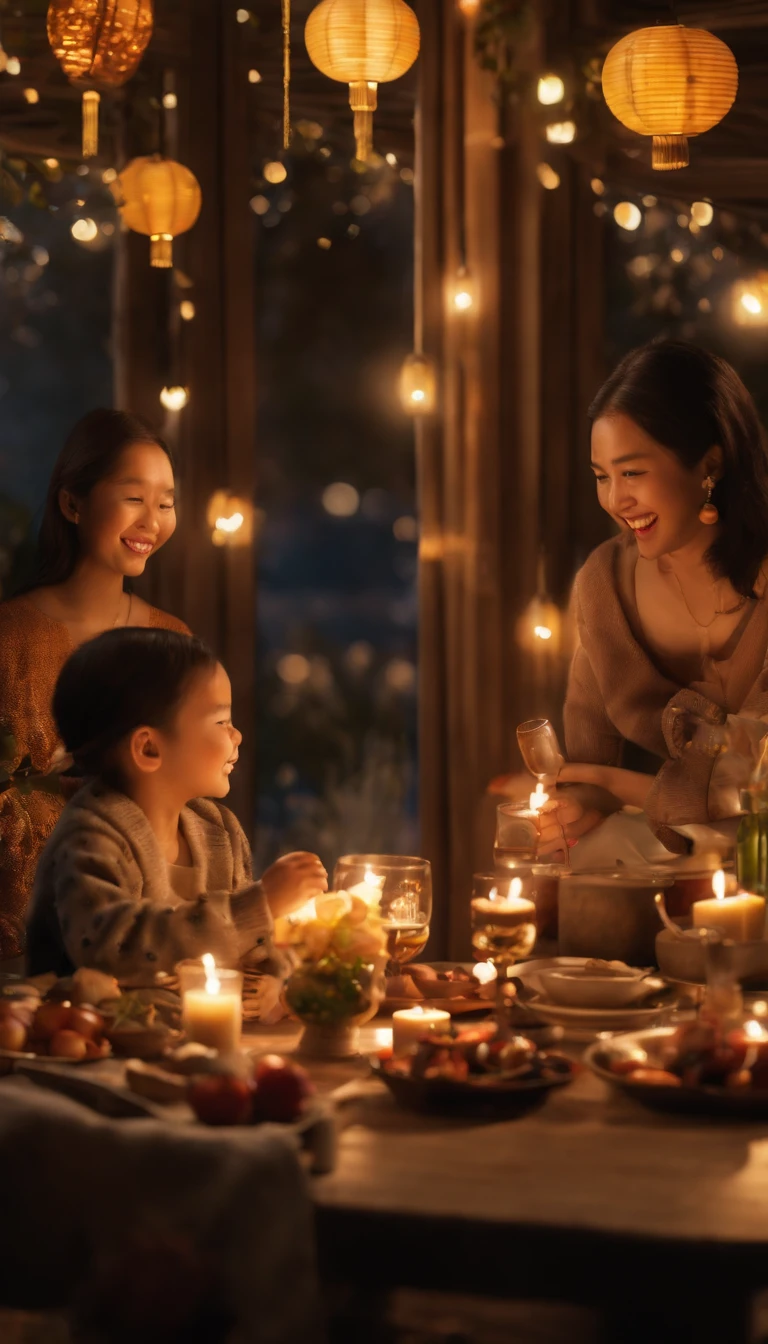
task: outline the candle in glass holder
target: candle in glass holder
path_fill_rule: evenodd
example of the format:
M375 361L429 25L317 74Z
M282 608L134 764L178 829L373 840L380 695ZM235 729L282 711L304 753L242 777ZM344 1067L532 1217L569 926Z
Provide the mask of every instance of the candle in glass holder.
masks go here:
M404 1053L412 1046L417 1044L425 1034L449 1030L450 1022L450 1015L447 1011L417 1005L412 1008L395 1011L392 1016L393 1026L393 1049L395 1053Z
M526 957L532 949L536 938L536 910L533 902L521 896L522 882L520 878L513 878L507 895L501 893L493 886L487 895L477 895L471 900L472 946L478 957L509 960Z
M236 1052L240 1046L242 1022L242 972L216 967L212 954L203 954L202 963L183 963L179 968L182 993L182 1024L188 1039L223 1053Z
M742 892L729 896L725 895L725 874L719 869L712 878L713 898L695 901L691 908L692 920L694 928L714 928L726 937L736 942L762 941L765 931L766 901L764 897Z

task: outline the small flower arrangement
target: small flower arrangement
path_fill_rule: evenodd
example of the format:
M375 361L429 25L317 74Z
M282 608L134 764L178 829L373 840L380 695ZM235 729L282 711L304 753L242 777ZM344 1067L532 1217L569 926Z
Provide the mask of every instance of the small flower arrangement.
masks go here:
M354 1029L375 1014L384 992L383 974L387 959L386 942L377 901L369 902L356 895L345 892L331 892L317 898L291 917L276 921L275 942L293 953L297 964L286 985L285 999L292 1012L307 1025L302 1047L306 1053L329 1054L347 1054L355 1051Z

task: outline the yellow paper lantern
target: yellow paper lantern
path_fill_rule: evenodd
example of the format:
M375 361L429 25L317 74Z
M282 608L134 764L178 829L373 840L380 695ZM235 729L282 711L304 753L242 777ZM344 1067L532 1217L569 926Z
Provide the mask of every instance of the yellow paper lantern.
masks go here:
M172 243L174 238L190 229L198 218L202 201L200 187L193 173L181 163L156 155L132 159L117 179L113 188L124 221L133 231L150 236L150 260L153 267L169 268L172 264Z
M63 71L73 83L88 85L83 94L83 157L93 157L98 151L98 128L99 88L119 87L134 75L149 42L153 29L153 0L50 0L47 15L47 29L50 46Z
M350 85L350 105L353 109L357 160L366 161L372 153L372 122L377 103L377 84L400 78L411 66L419 53L420 31L415 12L402 0L323 0L309 15L305 29L306 48L313 63L325 76Z
M676 25L662 25L635 31L622 38L609 52L603 67L602 86L606 101L613 114L629 129L652 138L652 162L655 169L673 169L687 166L689 162L688 137L708 131L724 117L732 105L738 88L738 68L731 49L718 38L705 30Z

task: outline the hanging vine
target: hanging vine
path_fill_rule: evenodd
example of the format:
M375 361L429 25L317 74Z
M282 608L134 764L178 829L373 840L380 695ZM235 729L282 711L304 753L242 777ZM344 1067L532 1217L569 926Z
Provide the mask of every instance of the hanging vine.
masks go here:
M534 6L531 0L482 0L475 27L475 54L481 68L494 74L498 82L500 100L512 99L518 95L524 76L519 64L520 51L532 30L534 15Z

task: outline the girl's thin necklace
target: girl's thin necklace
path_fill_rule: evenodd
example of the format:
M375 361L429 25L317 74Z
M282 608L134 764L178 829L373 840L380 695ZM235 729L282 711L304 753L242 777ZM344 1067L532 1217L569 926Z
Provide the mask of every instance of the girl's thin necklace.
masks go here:
M698 627L703 630L708 630L720 616L726 616L734 614L741 610L746 604L748 599L744 597L735 605L726 609L715 609L711 619L704 623L697 618L687 601L683 587L676 572L671 566L667 570L660 566L661 574L671 574L677 585L681 598L686 609L691 618Z

